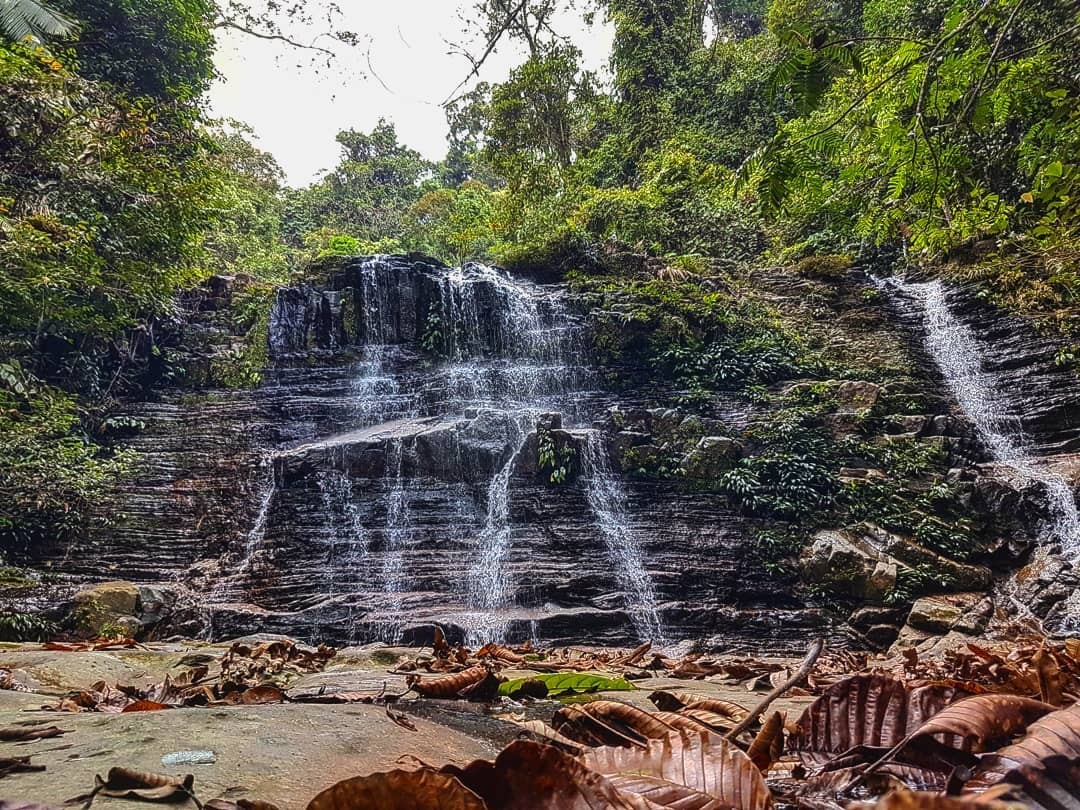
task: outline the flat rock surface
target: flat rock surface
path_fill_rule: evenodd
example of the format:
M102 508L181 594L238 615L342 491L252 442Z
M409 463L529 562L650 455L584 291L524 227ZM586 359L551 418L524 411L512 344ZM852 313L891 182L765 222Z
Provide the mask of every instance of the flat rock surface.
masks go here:
M217 657L224 648L210 645L158 645L156 649L97 652L49 652L29 646L0 645L0 669L11 669L17 682L37 691L0 690L0 728L55 725L71 733L26 743L0 743L0 757L29 756L46 771L14 774L0 779L0 799L34 802L55 806L94 787L94 777L116 766L167 774L195 774L195 793L203 803L217 797L272 800L283 810L301 809L322 789L351 776L409 766L411 756L435 765L492 757L519 734L518 728L496 716L523 712L549 720L559 703L547 701L526 707L510 701L488 706L463 702L404 700L396 705L417 727L416 733L400 727L378 705L290 703L273 705L193 708L123 714L50 712L40 709L69 691L87 687L97 681L152 684L197 662L199 657ZM324 672L305 675L290 684L289 691L327 691L404 692L404 675L391 673L387 661L406 651L400 649L382 652L344 650ZM762 696L739 685L660 678L637 682L638 689L603 696L651 709L648 693L659 688L720 698L753 707ZM173 751L213 750L215 763L168 767L160 759ZM788 698L773 704L794 719L811 698ZM139 805L130 801L100 797L93 802L96 808L130 808ZM529 674L507 671L507 678Z

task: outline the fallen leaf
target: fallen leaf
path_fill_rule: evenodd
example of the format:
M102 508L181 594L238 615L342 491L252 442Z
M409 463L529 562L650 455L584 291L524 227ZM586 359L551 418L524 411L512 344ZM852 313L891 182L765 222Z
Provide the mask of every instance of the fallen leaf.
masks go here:
M743 810L764 810L772 806L772 798L759 770L745 753L732 743L719 736L708 733L682 730L648 742L644 748L602 747L586 751L581 760L590 768L605 775L630 774L653 777L685 786L715 798L732 808Z
M318 794L307 806L308 810L401 810L489 810L482 799L452 775L428 769L412 771L399 770L356 777L339 782Z
M165 704L147 700L138 700L126 705L121 711L121 713L137 712L166 710L174 707Z
M386 716L396 724L406 729L414 732L418 731L417 727L411 722L406 714L399 712L395 712L390 709L389 704L385 708Z
M491 699L497 693L499 681L487 667L476 666L457 673L424 681L419 675L408 675L405 683L422 697L450 699L468 697L479 700Z
M453 776L482 799L488 810L654 810L644 798L620 791L604 776L588 768L580 761L554 747L524 740L509 743L494 761L478 760L462 768L448 767L442 771Z
M555 673L537 675L505 682L500 685L498 694L508 696L516 695L527 681L538 681L544 684L549 695L556 696L571 694L583 694L601 691L629 691L637 688L624 678L613 678L587 673Z
M31 757L27 756L25 757L0 757L0 778L13 773L40 771L45 770L47 766L31 764Z
M248 705L257 705L284 702L285 696L282 690L276 687L267 685L262 685L249 688L240 695L240 703Z
M600 700L581 705L568 705L561 708L554 714L553 727L561 734L575 741L589 745L607 745L611 746L634 745L642 746L647 739L656 739L665 737L676 729L656 714L649 713L625 703Z
M1032 766L1052 757L1063 756L1069 759L1080 758L1080 702L1068 708L1049 713L1032 723L1022 739L983 757L980 766L967 785L973 788L984 788L1001 780L1008 771L1025 766Z
M50 726L43 728L6 728L0 729L0 742L18 742L48 738L60 736L69 732L54 726Z
M764 775L772 765L782 757L784 742L784 716L780 712L774 711L767 721L762 726L746 754Z

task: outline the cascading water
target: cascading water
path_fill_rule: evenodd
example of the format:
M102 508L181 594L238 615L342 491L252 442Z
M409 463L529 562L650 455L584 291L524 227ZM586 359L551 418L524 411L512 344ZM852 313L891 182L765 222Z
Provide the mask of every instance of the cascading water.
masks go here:
M639 637L657 642L665 641L653 582L645 567L643 557L631 530L626 495L610 468L606 445L599 431L589 430L584 445L583 472L588 502L597 519L598 527L618 575L619 582L624 590L628 612Z
M346 310L344 292L336 292L332 307L314 302L318 293L281 292L271 321L272 345L293 358L314 340L333 351L337 334L355 335L353 377L343 393L346 403L332 436L320 429L320 414L312 414L311 433L280 451L282 496L265 492L246 544L253 559L278 512L293 523L309 513L317 520L310 530L320 541L293 548L286 570L273 570L253 601L318 612L311 624L324 632L333 623L350 633L397 642L417 611L460 625L471 643L505 638L512 624L522 633L536 633L535 620L521 600L526 549L515 549L511 503L521 457L542 413L558 412L569 425L584 425L597 415L589 409L594 377L582 359L582 321L567 308L558 290L514 279L504 272L473 263L457 269L425 267L419 276L394 257L374 257L358 263L349 282L355 328L337 325L318 313ZM591 448L583 454L585 500L594 517L594 536L603 542L614 564L614 577L637 637L655 640L662 638L655 590L629 527L627 499L602 454L603 439L597 431L576 432ZM300 553L320 572L318 591L303 581ZM432 601L454 599L443 584L448 569L456 572L460 604ZM431 522L453 528L432 534Z
M404 473L405 449L403 441L398 438L390 441L387 450L387 473L394 475L387 500L387 513L384 533L386 544L381 574L382 590L386 597L386 608L391 615L401 610L402 596L405 583L405 565L404 556L411 529L411 520L409 508L409 494ZM394 636L390 640L396 640L396 627Z
M505 560L511 541L509 490L514 467L527 437L523 418L511 419L515 435L512 440L512 451L493 479L488 489L486 519L478 541L479 551L468 573L467 605L475 611L466 616L466 642L473 645L505 640L506 624L499 617L499 612L507 607L513 597L513 591Z
M889 278L885 283L896 288L920 304L927 333L927 346L940 369L952 394L972 423L993 458L1026 482L1035 482L1043 487L1052 519L1045 532L1047 542L1060 544L1065 557L1075 560L1080 559L1080 514L1071 488L1065 479L1048 468L1034 453L1024 433L1020 420L1010 409L1007 397L991 374L984 370L978 341L969 328L950 311L942 280L913 284Z

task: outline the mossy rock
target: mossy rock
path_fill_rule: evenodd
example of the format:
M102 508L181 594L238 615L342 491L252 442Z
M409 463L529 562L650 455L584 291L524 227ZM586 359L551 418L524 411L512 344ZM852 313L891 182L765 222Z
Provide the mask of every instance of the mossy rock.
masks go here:
M794 272L801 277L822 280L836 279L845 275L852 265L851 257L840 254L829 254L831 255L809 256L799 261L794 267Z

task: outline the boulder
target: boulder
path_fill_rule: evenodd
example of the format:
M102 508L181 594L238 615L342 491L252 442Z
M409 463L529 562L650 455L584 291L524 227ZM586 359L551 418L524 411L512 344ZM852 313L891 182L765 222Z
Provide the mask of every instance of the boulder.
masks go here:
M834 391L839 405L838 413L851 413L867 409L876 404L885 391L884 386L868 381L842 381Z
M895 588L898 569L897 561L876 550L857 534L840 530L823 530L816 533L801 555L801 574L806 581L826 585L839 592L860 599L872 602L881 602Z
M697 479L714 480L731 467L732 463L741 456L741 448L738 442L730 438L719 436L705 436L700 439L695 447L682 458L681 467L687 478Z
M111 581L90 586L76 593L73 599L75 606L72 616L77 629L91 635L97 635L107 625L118 626L128 633L137 632L141 625L137 617L139 594L139 587L128 581Z
M992 580L992 572L984 566L973 565L956 562L921 545L911 538L901 534L893 533L869 523L862 523L854 530L862 537L868 546L912 569L919 568L940 573L950 589L961 589L967 591L984 590L990 587Z
M982 633L988 626L993 610L993 602L984 593L959 593L954 594L925 596L915 601L907 619L907 624L915 629L932 633L944 633L954 631L975 635Z

